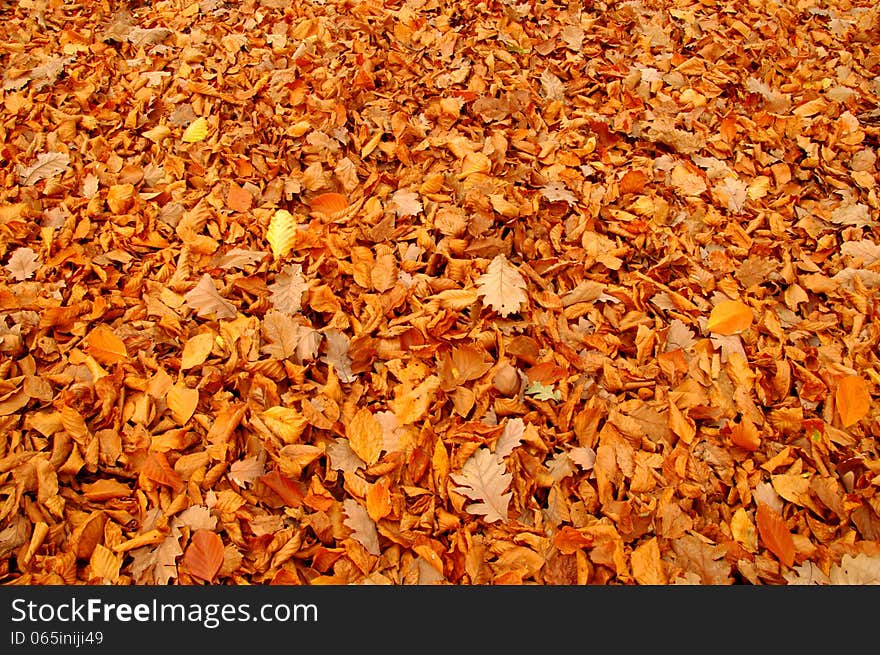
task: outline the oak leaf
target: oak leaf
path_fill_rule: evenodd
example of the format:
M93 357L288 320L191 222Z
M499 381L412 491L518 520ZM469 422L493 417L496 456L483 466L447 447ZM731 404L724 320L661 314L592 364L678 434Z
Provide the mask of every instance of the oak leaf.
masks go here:
M352 537L367 549L368 553L378 556L381 552L377 530L374 522L370 517L368 512L356 500L350 499L343 500L343 510L347 518L343 522L344 525L352 530Z
M66 153L58 152L47 152L38 154L36 161L31 166L25 167L19 166L18 169L20 185L29 186L35 184L41 180L52 177L69 169L70 158Z
M458 486L454 488L455 492L477 502L472 503L466 508L469 513L483 516L485 521L490 523L507 520L508 507L512 496L512 492L505 493L512 481L512 475L506 471L505 464L487 448L479 448L463 465L460 473L449 475L453 482Z
M392 196L389 204L389 208L394 210L397 217L400 218L417 214L421 212L423 208L418 192L407 189L398 189Z
M15 281L21 281L29 279L38 270L40 263L38 255L29 247L17 248L12 254L4 267Z
M265 474L264 465L264 457L256 457L252 456L235 462L230 465L228 475L229 479L239 486L252 483Z
M835 564L830 568L829 579L831 585L880 585L880 556L861 553L857 555L844 554L839 565Z
M483 274L477 279L478 289L478 294L485 297L486 302L503 317L519 312L522 304L528 302L528 297L525 291L526 283L519 271L508 261L504 254L497 254L490 263L487 272Z
M355 377L351 369L352 361L348 354L349 348L349 339L344 333L337 329L331 328L324 332L327 345L327 349L325 354L321 359L322 362L333 366L340 382L345 383L349 383L354 381Z

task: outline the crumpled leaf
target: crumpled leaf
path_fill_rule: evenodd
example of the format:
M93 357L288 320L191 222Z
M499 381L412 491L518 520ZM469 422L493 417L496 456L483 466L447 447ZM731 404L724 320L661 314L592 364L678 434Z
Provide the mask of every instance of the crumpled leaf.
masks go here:
M70 158L66 153L60 152L48 152L38 154L35 162L30 166L26 167L18 166L19 179L21 184L25 186L30 186L38 182L69 170Z

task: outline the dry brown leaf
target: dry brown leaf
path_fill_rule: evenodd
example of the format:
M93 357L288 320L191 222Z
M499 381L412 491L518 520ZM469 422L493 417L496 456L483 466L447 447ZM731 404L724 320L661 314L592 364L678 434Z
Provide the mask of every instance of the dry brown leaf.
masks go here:
M526 286L526 281L519 272L507 259L502 253L495 256L489 265L488 270L477 279L478 294L484 297L486 303L503 317L519 312L523 304L528 302L528 297L525 290Z

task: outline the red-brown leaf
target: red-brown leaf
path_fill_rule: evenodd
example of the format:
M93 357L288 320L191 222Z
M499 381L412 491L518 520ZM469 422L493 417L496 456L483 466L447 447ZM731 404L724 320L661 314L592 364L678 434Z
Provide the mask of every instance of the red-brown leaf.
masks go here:
M194 577L210 582L214 579L223 561L224 551L222 540L216 533L201 528L193 533L190 544L184 555L183 564L190 574Z

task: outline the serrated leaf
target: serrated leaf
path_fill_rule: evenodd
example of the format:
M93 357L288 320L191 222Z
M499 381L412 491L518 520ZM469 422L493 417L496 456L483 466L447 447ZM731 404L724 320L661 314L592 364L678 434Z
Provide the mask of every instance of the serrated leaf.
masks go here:
M538 381L534 381L526 389L524 393L535 397L535 399L544 401L549 400L561 400L561 394L559 390L555 390L552 385L545 385Z
M357 455L351 447L349 440L342 438L337 438L332 444L327 447L327 454L330 459L330 468L346 472L353 473L362 468L366 468L366 463L361 459Z
M187 143L194 143L202 141L207 137L208 131L208 121L203 117L199 117L192 121L184 131L181 137L182 142Z
M368 514L367 510L356 501L350 498L343 501L343 510L347 517L342 523L351 529L353 538L366 548L369 553L377 556L381 554L378 533L375 524Z
M302 274L302 266L298 264L293 264L285 267L276 277L274 282L267 286L271 293L270 300L275 310L288 314L293 314L301 310L302 296L308 286Z
M525 292L526 282L519 272L507 259L504 254L497 254L490 263L487 272L481 275L477 280L478 294L484 296L486 303L504 317L519 311L522 305L528 301L528 297Z
M741 332L746 329L752 324L754 317L751 308L743 302L734 300L720 301L712 310L705 328L709 332L727 336Z
M16 249L12 254L4 267L15 281L22 281L30 278L39 268L40 261L38 256L30 247L22 247Z
M457 486L453 491L478 502L471 503L466 509L469 513L483 516L488 523L507 520L508 507L512 496L512 492L505 493L512 480L512 475L507 472L504 464L487 448L480 448L467 460L458 474L451 474L450 477Z
M230 465L228 476L230 480L241 486L252 483L265 474L263 458L255 457L250 457L237 461Z
M224 269L234 268L241 269L254 264L263 259L267 254L263 251L259 251L244 249L236 247L231 249L218 258L217 262L217 266Z
M266 238L270 246L273 255L276 259L280 259L287 255L293 247L295 243L297 228L297 222L294 216L288 210L280 209L273 214L268 227Z
M69 169L70 158L66 153L58 152L47 152L38 154L36 161L31 166L25 167L19 166L18 169L20 184L24 186L30 186L44 179L52 177Z
M281 312L272 310L266 313L262 325L264 334L268 342L261 347L262 351L280 360L295 357L301 334L300 330L301 326L290 316Z

